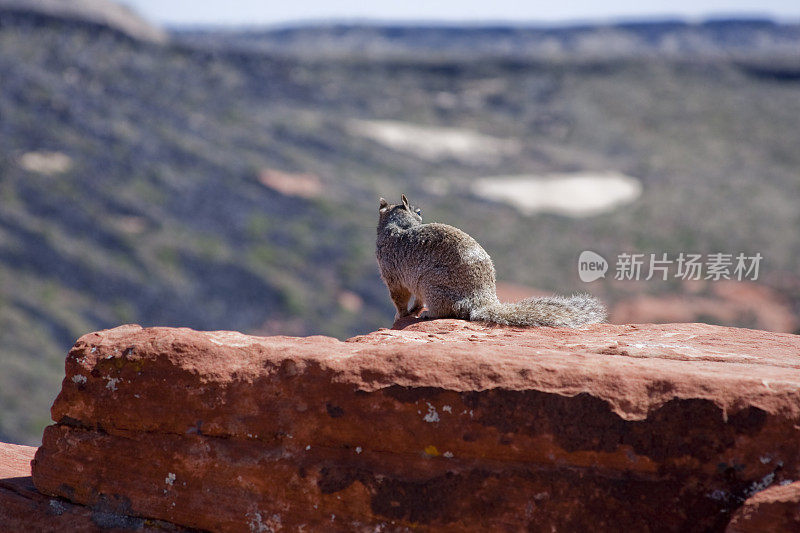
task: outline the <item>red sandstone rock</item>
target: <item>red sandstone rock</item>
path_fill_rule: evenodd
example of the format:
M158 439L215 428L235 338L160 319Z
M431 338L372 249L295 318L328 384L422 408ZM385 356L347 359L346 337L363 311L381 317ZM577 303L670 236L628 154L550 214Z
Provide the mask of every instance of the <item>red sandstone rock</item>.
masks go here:
M624 299L610 308L610 321L616 323L625 323L635 319L650 322L674 322L711 321L724 324L746 324L765 330L780 332L796 332L800 326L798 319L786 297L770 287L753 282L733 281L695 281L692 287L697 294L657 295L641 294Z
M31 447L0 443L0 532L59 532L63 531L76 532L93 532L99 530L99 526L92 521L90 511L82 506L72 504L62 499L48 497L36 491L32 482L30 465L36 449Z
M327 338L250 337L237 333L129 326L83 336L69 354L62 391L51 410L57 424L47 428L32 471L38 490L88 505L102 504L111 510L215 531L268 530L508 530L723 530L744 501L762 489L800 478L800 336L695 324L591 326L578 330L543 328L500 328L454 320L413 323L401 331L383 330L345 342Z
M85 533L107 531L118 533L136 532L140 533L172 531L181 531L185 529L161 521L145 520L140 518L120 515L100 506L93 509L71 503L61 498L52 498L39 493L34 487L31 476L31 464L36 448L11 444L0 443L0 533L24 533L28 532L47 533Z
M323 190L323 184L319 177L313 174L284 172L279 170L266 168L259 172L258 179L264 186L287 196L293 196L311 199L319 197Z
M25 477L30 475L30 462L33 458L36 448L20 445L0 443L0 479L4 480L10 478Z
M726 531L728 533L761 533L773 531L798 531L800 523L800 481L774 486L757 493L748 499L734 515Z

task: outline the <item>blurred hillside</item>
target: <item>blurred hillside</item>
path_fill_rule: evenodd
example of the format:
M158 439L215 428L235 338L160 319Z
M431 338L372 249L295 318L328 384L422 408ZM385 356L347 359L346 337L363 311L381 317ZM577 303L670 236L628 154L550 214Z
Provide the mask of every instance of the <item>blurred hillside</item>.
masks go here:
M550 26L498 25L491 26L424 24L414 26L385 24L372 26L335 24L262 30L187 30L180 33L182 41L205 47L231 48L313 58L369 57L375 59L402 58L412 56L469 59L480 57L531 59L625 59L654 57L667 58L763 58L771 61L778 57L797 60L800 25L781 24L767 19L713 19L694 24L679 20L664 20L595 25Z
M267 32L174 32L166 43L144 39L95 18L4 8L0 2L0 424L0 442L37 443L62 376L64 355L76 338L86 332L129 322L270 334L326 334L345 337L391 324L393 311L373 258L377 197L397 198L405 191L427 219L455 224L472 234L494 257L500 279L547 291L591 290L619 308L625 320L689 319L756 327L795 328L800 299L800 150L800 28L763 21L649 25L548 30L545 44L534 46L543 30L490 28L321 27ZM472 184L478 177L576 172L618 171L641 181L641 196L632 203L595 216L529 215L474 194ZM761 253L765 258L756 289L721 289L711 283L578 281L576 256L587 248L611 258L622 251ZM456 140L439 150L435 144L448 135ZM663 314L662 298L669 298L671 314Z

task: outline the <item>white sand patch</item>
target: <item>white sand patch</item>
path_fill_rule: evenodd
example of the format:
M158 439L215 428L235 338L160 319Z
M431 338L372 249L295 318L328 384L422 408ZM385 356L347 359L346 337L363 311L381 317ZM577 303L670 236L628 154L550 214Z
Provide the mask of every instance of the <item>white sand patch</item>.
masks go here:
M473 185L473 193L484 198L507 203L526 215L530 215L541 212L550 212L575 217L591 216L610 211L619 206L631 203L641 196L642 186L638 179L616 172L583 172L568 174L555 174L539 176L501 176L479 179Z
M23 154L19 161L20 166L27 171L48 175L58 174L66 172L72 168L72 159L66 154L59 152L35 151Z
M351 134L370 139L396 151L408 153L425 160L436 162L448 159L455 159L468 163L494 162L505 156L518 154L522 145L517 139L504 139L486 135L466 129L437 127L394 121L374 121L352 120L347 123L347 129Z

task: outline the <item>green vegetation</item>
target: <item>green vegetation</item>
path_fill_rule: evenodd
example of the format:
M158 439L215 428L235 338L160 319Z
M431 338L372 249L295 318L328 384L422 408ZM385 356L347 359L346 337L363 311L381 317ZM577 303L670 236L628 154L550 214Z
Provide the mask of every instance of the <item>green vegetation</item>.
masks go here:
M494 257L500 278L558 292L581 289L574 266L579 251L590 248L610 258L623 251L761 252L765 258L761 280L800 303L800 149L800 64L772 65L770 56L742 59L667 57L586 58L577 53L554 60L450 51L431 57L404 49L376 60L357 53L322 59L309 53L266 52L217 39L214 48L202 48L203 36L177 36L171 45L146 44L88 27L0 24L0 344L0 441L37 443L63 374L63 358L78 335L125 322L281 334L328 334L344 338L388 325L394 312L376 270L373 247L378 195L396 199L404 191L423 208L425 219L452 223L471 233ZM524 217L508 207L483 201L469 193L471 180L488 175L610 169L641 178L645 191L638 203L587 220L548 215ZM521 142L521 152L492 161L425 160L347 133L350 119L394 120L468 129ZM318 198L288 197L258 182L259 169L318 175L325 188ZM21 168L19 158L31 151L62 152L74 163L65 173L45 176ZM675 282L620 287L609 280L590 287L610 302L629 291L675 292ZM358 307L342 308L340 297L345 292Z

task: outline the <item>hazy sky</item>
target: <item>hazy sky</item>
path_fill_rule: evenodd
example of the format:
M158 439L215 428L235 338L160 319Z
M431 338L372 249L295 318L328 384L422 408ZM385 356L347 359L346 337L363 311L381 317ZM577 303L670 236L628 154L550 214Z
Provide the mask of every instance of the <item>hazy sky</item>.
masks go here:
M708 16L767 16L800 21L800 0L582 0L538 2L515 0L432 0L416 3L405 0L339 0L335 1L315 0L278 1L248 0L122 0L150 20L166 24L276 24L301 21L368 19L418 21L501 21L524 22L556 22L624 19L673 16L696 18Z

